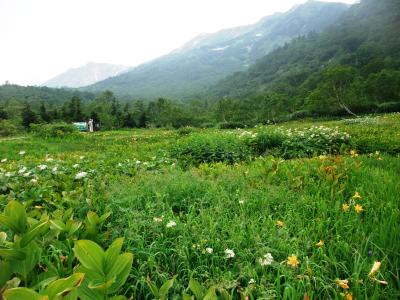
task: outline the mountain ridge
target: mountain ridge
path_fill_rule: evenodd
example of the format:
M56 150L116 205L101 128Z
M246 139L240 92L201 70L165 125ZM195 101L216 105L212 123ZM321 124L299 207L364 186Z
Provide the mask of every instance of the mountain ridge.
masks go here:
M70 88L77 88L89 85L102 80L115 76L119 75L131 68L121 65L117 65L105 63L88 62L88 63L82 66L75 68L71 68L64 72L56 76L42 84L42 86L52 87L57 88L65 87Z

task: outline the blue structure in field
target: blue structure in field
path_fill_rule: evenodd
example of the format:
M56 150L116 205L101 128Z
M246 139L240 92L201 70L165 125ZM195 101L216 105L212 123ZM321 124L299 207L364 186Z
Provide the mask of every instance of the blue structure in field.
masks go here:
M85 122L74 122L73 124L80 132L84 132L87 131L87 123Z

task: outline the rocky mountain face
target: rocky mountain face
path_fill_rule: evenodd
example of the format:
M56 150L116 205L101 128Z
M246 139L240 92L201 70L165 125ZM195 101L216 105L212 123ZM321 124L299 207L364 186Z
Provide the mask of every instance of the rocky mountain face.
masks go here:
M107 64L103 63L95 63L91 62L81 67L71 69L49 80L43 84L43 86L59 88L61 87L76 88L86 86L105 79L119 75L128 70L128 67L120 65Z

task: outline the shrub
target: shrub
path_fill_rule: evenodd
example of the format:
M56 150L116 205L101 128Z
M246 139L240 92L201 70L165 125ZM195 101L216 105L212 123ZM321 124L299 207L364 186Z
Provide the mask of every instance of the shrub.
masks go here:
M182 136L188 135L192 133L194 130L194 128L189 126L184 126L186 127L179 127L181 128L177 129L177 133Z
M220 123L219 126L220 129L229 129L246 128L247 126L247 125L240 122L223 122L225 123Z
M400 102L386 102L378 105L378 110L381 112L399 112L400 110Z
M194 134L179 141L174 145L170 149L171 156L179 160L184 165L198 165L202 163L224 162L229 164L233 164L245 160L250 157L251 152L248 146L234 135L219 135Z
M15 125L8 120L0 120L0 136L4 137L9 136L15 135L19 133L20 131L20 129Z
M282 147L283 142L285 137L284 136L281 132L275 131L268 131L266 132L262 132L258 133L253 137L252 138L247 140L247 144L251 147L254 153L254 154L258 155L265 154L269 152L272 152L278 148Z
M56 123L52 124L32 124L31 128L35 135L46 138L54 137L63 138L61 137L66 137L79 134L78 133L78 129L72 125L64 123Z
M303 130L294 129L296 130L289 129L283 132L285 136L282 146L282 156L285 158L293 158L304 157L322 154L333 154L342 152L343 148L346 148L350 146L350 134L339 132L337 127L334 129L322 126L314 126Z

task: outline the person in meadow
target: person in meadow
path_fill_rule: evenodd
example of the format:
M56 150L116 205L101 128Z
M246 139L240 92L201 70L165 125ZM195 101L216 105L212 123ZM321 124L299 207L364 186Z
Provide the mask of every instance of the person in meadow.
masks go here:
M89 119L89 121L87 123L88 130L89 132L93 132L93 128L94 128L93 124L93 122L94 124L93 119Z

